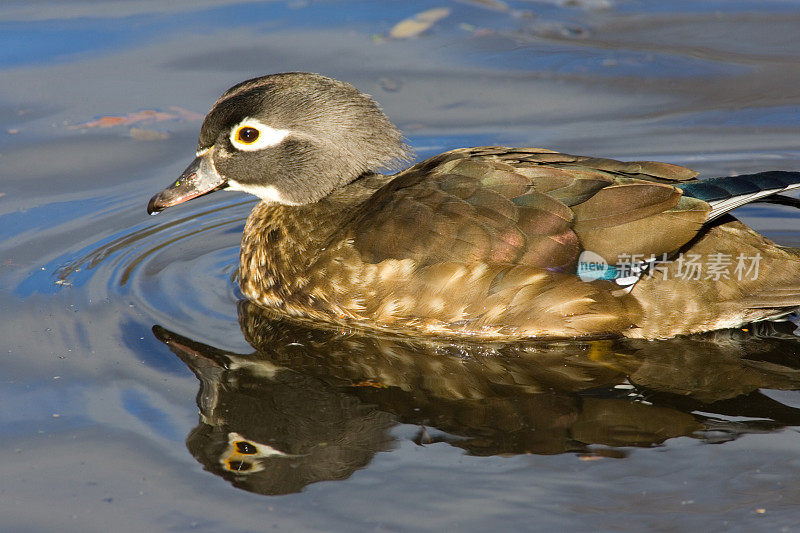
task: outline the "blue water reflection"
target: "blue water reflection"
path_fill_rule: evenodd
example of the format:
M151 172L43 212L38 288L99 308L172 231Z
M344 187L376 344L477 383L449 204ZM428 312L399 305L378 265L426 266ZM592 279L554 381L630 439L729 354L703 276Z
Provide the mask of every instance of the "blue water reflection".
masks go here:
M243 312L235 279L240 233L254 200L240 195L215 195L150 218L144 213L148 197L174 179L193 156L200 119L220 92L239 80L277 70L311 69L345 79L374 96L404 132L418 160L456 147L501 144L539 146L570 153L683 163L708 176L800 167L800 33L800 7L792 1L445 0L416 2L308 1L9 0L0 4L0 420L0 443L8 456L0 466L0 529L9 531L180 530L195 528L251 532L275 525L288 530L573 530L661 529L794 528L800 489L797 345L785 328L654 345L571 345L499 356L490 345L471 350L297 329ZM769 237L800 247L797 211L758 204L736 213ZM262 447L295 446L293 467L248 485L240 440ZM389 39L395 23L439 6L450 13L416 38ZM142 109L175 115L162 121L130 121ZM238 488L274 494L282 489L292 495L265 497ZM111 122L87 127L103 115Z

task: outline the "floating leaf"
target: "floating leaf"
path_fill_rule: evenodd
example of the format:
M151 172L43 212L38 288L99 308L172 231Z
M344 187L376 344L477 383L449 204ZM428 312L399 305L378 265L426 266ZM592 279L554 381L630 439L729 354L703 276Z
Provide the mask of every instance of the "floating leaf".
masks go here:
M203 115L178 107L174 106L170 107L171 113L149 109L135 112L122 116L117 116L113 115L103 116L93 120L71 126L70 129L80 129L105 128L123 125L131 125L143 122L158 122L172 120L176 120L195 121L202 120Z
M435 8L418 13L413 17L403 20L395 25L389 32L390 37L396 39L402 39L418 37L418 36L432 27L438 21L448 16L451 12L451 8Z
M137 140L144 141L151 141L167 139L169 136L168 132L144 129L142 128L132 127L129 133L132 138Z
M195 112L176 106L171 106L169 109L178 114L178 118L181 120L192 121L202 121L204 118L204 114Z

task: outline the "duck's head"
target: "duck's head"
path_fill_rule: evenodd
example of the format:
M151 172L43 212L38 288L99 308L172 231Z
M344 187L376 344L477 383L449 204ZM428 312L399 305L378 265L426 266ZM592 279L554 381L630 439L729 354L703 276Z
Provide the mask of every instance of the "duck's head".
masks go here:
M399 131L382 112L374 100L349 84L312 73L282 73L252 79L233 86L219 98L205 118L201 129L196 157L175 183L153 197L147 207L150 214L220 189L239 190L250 193L266 201L290 205L301 205L315 202L366 172L390 165L408 153Z

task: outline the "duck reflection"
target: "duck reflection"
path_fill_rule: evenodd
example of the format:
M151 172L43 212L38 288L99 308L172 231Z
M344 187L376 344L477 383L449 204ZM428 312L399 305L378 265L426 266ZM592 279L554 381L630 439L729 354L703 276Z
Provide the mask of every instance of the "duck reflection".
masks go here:
M154 332L194 373L200 381L197 403L200 411L199 424L189 434L186 441L189 451L208 470L223 477L239 488L265 494L281 494L298 492L311 482L348 478L357 469L366 466L376 452L391 448L391 439L387 431L394 425L393 417L319 379L274 364L257 352L250 356L227 353L180 336L155 325Z
M321 330L293 323L244 301L239 306L240 325L247 340L257 351L246 355L229 353L198 343L155 325L154 332L199 378L200 424L187 436L187 448L205 468L245 490L267 494L293 493L316 481L342 479L368 464L376 453L390 449L395 438L389 431L398 423L417 425L416 443L447 442L474 455L579 453L597 455L624 456L626 446L655 446L672 437L687 436L718 443L746 433L772 431L790 425L800 425L800 410L771 399L759 389L800 389L800 342L790 334L793 325L760 324L758 331L725 331L666 341L613 340L511 344L469 344Z

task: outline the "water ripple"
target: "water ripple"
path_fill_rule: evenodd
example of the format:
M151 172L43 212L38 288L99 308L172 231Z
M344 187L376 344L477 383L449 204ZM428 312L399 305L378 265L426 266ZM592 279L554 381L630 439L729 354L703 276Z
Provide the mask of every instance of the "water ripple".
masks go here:
M40 288L44 285L57 288L82 287L90 299L112 298L116 295L128 297L133 304L146 309L155 316L169 316L176 320L219 318L236 321L235 302L241 298L235 280L240 238L246 218L253 204L252 200L233 199L221 205L182 206L183 213L151 219L103 238L75 252L60 256L43 267L41 274L34 273L26 282ZM111 209L103 221L93 220L91 226L106 223L113 227L111 222L121 214ZM42 283L41 275L48 276L47 284Z

